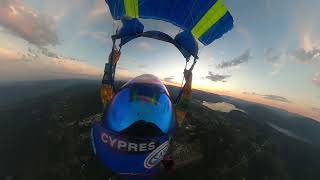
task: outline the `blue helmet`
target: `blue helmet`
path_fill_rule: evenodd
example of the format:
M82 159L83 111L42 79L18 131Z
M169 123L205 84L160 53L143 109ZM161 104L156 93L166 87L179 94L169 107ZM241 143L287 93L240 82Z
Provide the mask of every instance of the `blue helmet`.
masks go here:
M102 163L113 171L119 174L151 174L157 171L159 163L169 147L169 139L174 130L175 125L174 112L172 104L167 89L159 79L152 75L146 74L137 77L125 84L115 96L107 109L105 110L102 123L95 123L92 129L92 140L94 149Z

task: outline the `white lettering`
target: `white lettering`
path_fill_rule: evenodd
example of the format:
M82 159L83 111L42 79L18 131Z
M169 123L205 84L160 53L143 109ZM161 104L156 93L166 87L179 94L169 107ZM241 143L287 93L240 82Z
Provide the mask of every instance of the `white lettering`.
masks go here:
M151 151L155 149L155 142L150 142L148 145L148 150Z
M120 140L118 140L118 144L117 148L121 150L122 148L127 147L127 142Z
M138 145L134 143L130 143L129 141L128 146L128 151L131 152L129 151L133 151L137 152L138 150Z
M114 147L114 145L117 140L115 137L113 140L111 136L109 136L110 143L111 147Z
M147 144L145 143L141 143L143 144L139 144L139 151L142 152L147 151Z
M101 138L102 142L107 143L108 143L108 137L109 137L106 133L102 133L101 136Z
M114 148L122 151L135 152L140 152L153 151L155 148L156 150L156 142L150 141L149 142L145 141L140 143L126 141L126 139L119 139L108 134L104 132L102 132L100 138L101 136L101 141L112 148Z

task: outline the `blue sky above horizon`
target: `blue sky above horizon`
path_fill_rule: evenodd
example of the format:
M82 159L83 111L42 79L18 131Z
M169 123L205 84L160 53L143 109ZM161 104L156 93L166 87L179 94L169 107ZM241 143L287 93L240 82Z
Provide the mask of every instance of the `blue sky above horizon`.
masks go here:
M282 108L320 120L320 29L318 8L320 4L319 0L286 0L282 1L272 0L263 0L259 1L247 0L238 1L232 0L224 0L234 18L235 28L207 47L201 47L200 59L194 71L194 87L200 89L241 98ZM59 0L54 1L32 0L0 0L0 81L30 80L64 78L100 78L106 59L111 48L110 36L119 23L113 21L104 0L71 0L67 1ZM181 83L184 60L179 52L172 45L150 39L140 38L132 42L123 48L122 58L119 63L118 78L128 78L145 73L151 73L170 83ZM160 30L174 36L180 29L166 22L150 20L142 20L145 26L145 30Z

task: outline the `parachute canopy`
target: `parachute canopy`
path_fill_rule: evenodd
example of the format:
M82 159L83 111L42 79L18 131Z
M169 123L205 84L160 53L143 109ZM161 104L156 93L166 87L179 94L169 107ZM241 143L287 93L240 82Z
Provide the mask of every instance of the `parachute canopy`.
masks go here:
M222 0L145 0L105 0L109 7L112 17L116 20L121 20L126 17L133 19L143 18L144 19L152 19L165 21L173 24L185 31L182 35L178 34L173 40L179 39L173 43L180 51L187 51L182 53L185 57L189 55L196 57L198 50L198 46L194 39L198 39L202 44L207 45L211 43L233 28L233 19L227 8L223 3ZM137 23L129 22L123 22L127 32L132 27L131 33L134 32L138 34L137 32L143 30L143 25L137 25ZM137 37L129 38L131 40ZM128 43L128 37L126 41ZM118 37L122 38L123 36ZM159 33L157 33L158 37Z

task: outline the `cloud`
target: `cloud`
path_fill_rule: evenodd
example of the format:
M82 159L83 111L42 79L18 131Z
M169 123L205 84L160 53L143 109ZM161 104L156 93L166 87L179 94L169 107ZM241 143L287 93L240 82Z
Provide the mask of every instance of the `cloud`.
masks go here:
M319 27L313 27L318 24L316 19L310 17L308 20L304 21L302 25L301 26L301 21L299 21L299 27L301 32L300 33L300 48L297 49L289 52L290 56L292 57L300 62L305 63L313 63L317 61L320 61L320 49L319 34L313 32L318 32L313 30L318 29L319 29L320 25ZM317 13L313 12L311 13L315 13L314 15Z
M142 42L138 42L136 45L136 47L140 48L141 49L149 51L154 49L153 48L149 43L145 41L140 41Z
M138 66L140 69L144 69L148 67L147 65L142 64Z
M244 53L228 62L223 62L217 65L217 68L225 68L237 66L243 63L245 63L249 61L252 57L250 54L250 50L249 49L244 52Z
M311 36L312 36L310 32L303 32L302 38L303 40L302 39L303 45L303 49L307 51L309 51L313 49L313 48L317 46L317 43L314 41L315 37L312 38Z
M268 62L273 63L277 63L281 57L282 53L272 48L268 48L264 53L264 56Z
M272 100L272 101L276 101L286 103L291 103L291 101L286 98L282 96L269 94L265 95L266 94L259 94L254 92L250 92L244 91L246 92L242 92L243 94L251 96L259 96L265 99Z
M318 107L314 107L310 108L310 109L314 115L314 117L313 115L314 119L318 119L319 121L320 113L320 108Z
M287 61L287 54L284 53L279 51L272 48L268 48L264 53L264 56L267 62L269 62L272 66L272 70L271 74L274 75L278 74L285 65L286 65Z
M261 95L263 98L271 100L276 101L287 103L291 103L291 101L290 101L286 98L281 96L275 95Z
M176 83L172 80L174 80L174 76L169 76L171 77L167 77L162 80L169 83Z
M128 70L126 71L130 70L128 68L117 65L117 71L118 69L121 70Z
M306 50L302 48L300 48L290 52L290 55L299 61L303 63L310 63L318 61L320 61L320 47L314 47L310 50Z
M83 74L90 76L99 76L102 72L102 68L99 68L91 65L83 61L82 62L78 61L75 61L71 59L54 59L50 64L55 67L62 71L59 72L61 72L70 73L82 75Z
M313 107L313 108L310 109L315 112L320 113L320 108Z
M258 95L254 92L250 92L244 91L246 92L242 92L243 94L248 95Z
M39 47L40 53L45 56L52 58L58 58L59 60L60 57L57 53L50 51L46 48L44 47Z
M316 73L313 78L312 81L313 83L320 87L320 73Z
M31 49L24 53L20 53L7 49L0 48L0 81L23 80L37 80L42 79L65 78L97 78L101 76L103 69L91 65L83 61L75 61L74 59L61 57L59 58L52 58L42 55L37 58L32 59L33 55L27 55L34 51Z
M23 39L30 43L40 47L42 46L46 46L50 45L54 46L60 44L60 41L58 37L57 29L55 21L50 17L39 13L30 7L24 4L23 1L13 0L2 0L0 3L0 24L4 29L7 32Z
M18 55L21 56L20 60L25 61L31 61L35 60L39 58L39 52L36 52L40 50L36 50L30 47L29 46L26 52L19 52Z
M13 51L9 50L10 49L5 49L0 47L0 61L15 61L19 59L19 58L18 54Z
M244 26L240 25L238 25L235 29L235 31L242 35L242 36L245 40L247 44L247 47L252 47L253 41L253 39L250 32L249 33L249 29Z
M286 65L289 58L293 58L302 63L309 64L316 62L320 62L320 47L312 47L311 49L309 46L305 45L306 46L310 48L300 48L295 50L294 50L289 51L286 53L278 51L272 48L269 48L265 51L264 56L267 62L271 63L272 65L272 70L271 74L274 75L280 72L281 69ZM308 50L305 49L310 49Z
M205 77L205 78L210 80L214 82L220 82L218 81L222 82L226 82L225 78L226 79L230 77L232 76L230 75L225 75L213 74L212 72L208 72L209 74L209 75Z
M88 16L90 20L95 20L103 18L105 19L108 18L108 19L111 18L111 14L108 7L106 6L105 1L100 1L100 0L96 2L95 3L94 7L91 11Z
M21 53L20 53L22 57L23 60L30 61L34 60L39 59L40 56L44 56L49 58L62 59L67 59L77 61L82 61L78 59L73 57L66 57L55 52L49 50L48 48L44 47L38 47L32 48L30 45L27 50L27 52Z
M110 40L111 34L110 36L107 32L101 31L80 31L78 34L81 36L88 37L94 40L96 40L102 43L110 42L111 44L111 38Z

